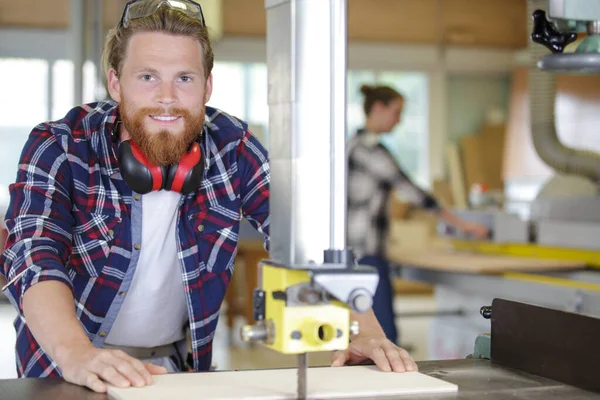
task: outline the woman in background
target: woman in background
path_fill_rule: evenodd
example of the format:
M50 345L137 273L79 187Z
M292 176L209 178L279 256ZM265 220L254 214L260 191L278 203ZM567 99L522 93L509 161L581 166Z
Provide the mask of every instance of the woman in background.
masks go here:
M376 267L379 273L379 282L373 301L373 310L390 341L397 343L398 337L393 308L393 290L391 282L389 264L385 254L385 243L389 226L388 206L390 198L394 191L400 192L405 200L424 209L429 210L459 230L479 238L487 237L489 233L486 227L460 219L441 207L437 200L430 194L415 185L397 163L391 154L380 142L380 136L391 132L399 122L404 104L404 97L391 87L362 85L361 90L364 96L363 108L366 116L366 123L348 143L348 246L353 249L360 265L370 265Z

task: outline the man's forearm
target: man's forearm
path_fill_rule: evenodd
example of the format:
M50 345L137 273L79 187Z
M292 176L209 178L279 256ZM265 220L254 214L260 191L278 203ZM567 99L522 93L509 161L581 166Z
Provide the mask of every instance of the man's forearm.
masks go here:
M386 336L374 313L372 309L369 309L369 311L362 313L351 312L350 315L351 320L358 322L359 326L359 334L355 337L381 337L385 338Z
M69 287L62 282L54 281L43 281L32 286L25 293L23 299L23 310L28 326L36 340L47 354L53 359L60 364L63 356L72 348L91 345L90 341L77 318L75 311L73 295Z

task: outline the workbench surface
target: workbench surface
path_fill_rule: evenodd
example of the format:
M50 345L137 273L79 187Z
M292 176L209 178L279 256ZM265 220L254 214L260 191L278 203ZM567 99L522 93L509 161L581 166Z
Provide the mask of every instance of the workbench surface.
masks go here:
M551 380L512 370L505 369L486 360L466 360L423 361L418 363L421 372L459 385L459 393L435 395L403 396L397 399L418 399L422 400L433 399L439 400L448 399L482 399L493 400L506 399L541 400L564 399L575 400L600 399L600 395L561 384ZM94 393L84 388L67 383L59 379L42 379L0 380L0 399L23 400L106 400L110 399L107 395Z

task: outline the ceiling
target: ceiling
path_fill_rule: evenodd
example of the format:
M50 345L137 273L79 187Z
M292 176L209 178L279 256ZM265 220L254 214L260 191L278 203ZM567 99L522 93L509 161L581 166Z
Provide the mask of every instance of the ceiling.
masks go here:
M350 41L370 41L412 44L439 44L480 47L525 48L527 41L526 22L526 0L348 0L348 37ZM68 27L70 0L0 0L0 27L11 27L63 29ZM220 0L223 36L236 36L264 37L266 29L266 13L264 7L265 0ZM125 0L104 0L103 15L106 28L118 23Z

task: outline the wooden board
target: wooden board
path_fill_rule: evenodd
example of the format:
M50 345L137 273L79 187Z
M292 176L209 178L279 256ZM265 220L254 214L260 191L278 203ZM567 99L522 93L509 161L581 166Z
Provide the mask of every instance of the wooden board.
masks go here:
M514 271L522 272L545 271L568 270L581 269L586 267L585 263L580 261L574 261L534 258L535 257L521 257L476 253L446 249L439 249L433 248L414 251L400 251L388 250L389 259L398 264L419 267L447 272L468 273L485 273L490 274Z
M455 208L462 209L467 208L467 193L465 187L464 166L463 168L460 152L459 145L455 143L447 145L446 153L448 161L448 165L453 201L453 205Z
M155 383L149 387L123 389L110 386L108 394L118 400L211 399L220 400L246 400L297 399L297 369L285 369L232 371L201 373L183 373L155 376ZM380 371L374 366L349 366L336 368L328 367L316 367L308 369L308 398L331 399L343 399L370 396L381 396L455 392L459 390L457 385L417 372L397 373Z

